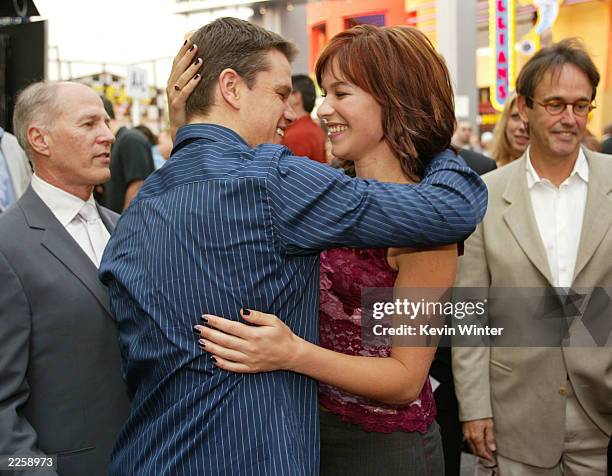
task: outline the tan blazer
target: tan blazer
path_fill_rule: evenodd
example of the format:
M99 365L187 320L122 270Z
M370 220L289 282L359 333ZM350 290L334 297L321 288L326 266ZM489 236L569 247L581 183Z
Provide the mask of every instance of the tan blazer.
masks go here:
M565 424L565 396L568 376L581 404L594 423L609 436L612 430L612 347L594 348L465 348L455 347L453 351L453 372L462 421L493 417L498 452L503 456L536 466L551 467L561 458ZM547 257L535 220L528 191L525 168L527 161L524 157L482 177L489 189L489 206L483 221L465 243L465 255L459 259L457 287L551 287L552 283ZM589 166L588 195L572 287L612 286L612 157L584 150ZM521 314L507 308L508 316L517 319Z

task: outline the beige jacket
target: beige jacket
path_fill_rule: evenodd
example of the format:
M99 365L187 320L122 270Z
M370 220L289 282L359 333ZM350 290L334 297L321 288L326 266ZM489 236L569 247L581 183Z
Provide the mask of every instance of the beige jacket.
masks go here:
M561 456L564 434L566 385L568 375L580 403L596 425L609 436L612 430L612 348L544 348L538 347L506 348L502 347L468 348L455 347L453 351L453 369L461 421L492 417L498 452L504 456L535 466L550 467L557 463ZM526 156L484 176L489 192L488 210L482 222L465 244L465 253L459 262L457 287L550 287L552 282L545 250L540 237L529 197L525 170ZM590 168L587 201L572 287L612 286L612 157L584 150ZM509 306L502 310L508 318L520 319L521 314Z

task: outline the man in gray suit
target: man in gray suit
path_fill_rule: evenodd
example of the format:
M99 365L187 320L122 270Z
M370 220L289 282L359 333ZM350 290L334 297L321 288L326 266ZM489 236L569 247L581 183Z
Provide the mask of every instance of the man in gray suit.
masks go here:
M106 475L115 435L127 417L129 402L126 387L121 377L120 356L114 320L110 310L107 292L97 278L97 270L102 253L118 215L96 205L92 197L93 186L109 179L110 148L114 138L108 126L108 118L101 100L90 88L74 83L41 83L32 84L20 94L15 106L14 121L16 136L34 164L32 183L18 202L0 217L0 455L27 457L58 455L57 470L48 470L43 474L78 475ZM27 469L14 474L29 474Z
M580 148L599 80L599 73L586 52L573 40L565 40L540 51L524 66L517 80L518 106L521 119L528 124L531 145L522 158L484 176L489 192L489 207L484 219L465 244L465 253L459 262L457 287L556 289L562 296L570 288L612 287L612 158ZM612 430L612 353L609 347L527 347L523 341L524 348L508 347L453 348L453 372L465 436L477 455L497 462L500 476L561 475L605 475L607 442ZM520 311L527 303L521 300L511 306L489 307L489 318L505 319L513 330L523 327L525 339L532 337L538 316ZM584 329L578 320L568 328L572 342Z

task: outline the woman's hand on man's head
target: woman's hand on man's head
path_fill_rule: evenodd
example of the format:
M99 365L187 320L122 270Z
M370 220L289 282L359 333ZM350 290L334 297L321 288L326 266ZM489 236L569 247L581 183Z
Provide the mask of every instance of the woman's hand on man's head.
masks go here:
M167 83L166 91L169 111L170 132L174 142L177 129L186 123L186 113L185 109L187 100L201 80L201 76L198 72L202 65L202 58L196 58L198 52L197 45L189 43L189 38L187 38L174 59L172 69L169 77Z

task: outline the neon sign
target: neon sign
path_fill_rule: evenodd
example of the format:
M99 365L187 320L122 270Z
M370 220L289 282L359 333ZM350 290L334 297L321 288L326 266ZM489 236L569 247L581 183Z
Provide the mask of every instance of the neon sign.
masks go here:
M489 28L490 38L490 48L492 56L493 80L490 92L491 102L494 107L498 110L503 110L505 102L510 93L512 84L514 77L514 68L515 64L514 57L515 17L515 0L489 0L489 12L490 24Z

